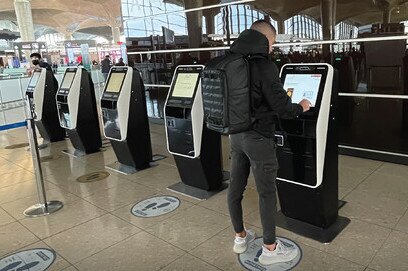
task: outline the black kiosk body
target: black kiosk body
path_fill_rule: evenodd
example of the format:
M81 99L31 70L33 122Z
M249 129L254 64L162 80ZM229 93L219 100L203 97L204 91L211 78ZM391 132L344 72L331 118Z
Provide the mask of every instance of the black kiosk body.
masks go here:
M168 189L185 194L200 199L206 199L222 189L223 181L221 146L221 138L220 134L208 129L204 123L204 116L201 87L201 72L205 66L199 65L192 65L190 66L178 66L175 71L170 90L165 105L165 118L167 142L168 150L174 157L182 182L171 186Z
M102 144L101 140L99 120L93 83L89 73L84 68L68 68L65 73L62 83L56 97L60 126L66 130L72 144L75 149L74 151L66 150L62 152L78 157L89 153L98 152Z
M65 130L59 126L57 107L55 101L55 96L58 89L58 84L52 72L44 68L41 68L34 71L26 91L28 98L30 109L33 114L36 126L41 136L45 142L53 142L60 141L65 139Z
M142 80L138 71L130 67L112 67L109 74L101 100L101 108L104 127L104 134L110 141L118 160L119 161L105 167L110 169L127 175L149 167L152 160L152 151L146 103L145 90Z
M336 107L337 93L334 71L333 67L327 64L286 64L281 71L281 78L285 88L293 103L298 103L303 99L308 99L312 105L311 110L294 119L280 119L279 126L276 130L276 137L278 144L277 155L280 166L278 172L277 187L281 208L281 213L278 217L278 225L322 242L329 242L348 224L349 220L338 217L338 141L336 127ZM305 222L297 225L297 221Z

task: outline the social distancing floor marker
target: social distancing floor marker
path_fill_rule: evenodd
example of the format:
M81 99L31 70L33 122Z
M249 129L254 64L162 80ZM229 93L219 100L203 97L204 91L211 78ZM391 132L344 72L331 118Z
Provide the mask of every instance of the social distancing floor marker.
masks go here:
M0 271L14 271L18 270L25 271L42 271L46 270L54 263L56 256L55 251L49 249L41 248L37 248L35 249L25 250L6 256L0 260Z
M144 217L144 218L160 216L171 212L178 208L180 204L180 200L178 198L171 196L159 196L153 197L139 202L132 207L131 212L134 215L138 217Z
M110 173L106 171L98 171L100 172L95 172L83 175L77 178L76 180L81 183L89 183L98 181L102 180L106 178L110 175Z
M291 261L280 263L273 264L268 266L261 265L259 262L259 257L262 252L263 240L261 236L252 242L248 247L247 252L238 255L238 259L242 266L246 269L252 271L284 271L291 270L298 265L302 257L302 251L300 247L293 241L289 239L281 237L277 237L280 241L284 243L288 246L292 246L297 249L298 253L295 259Z

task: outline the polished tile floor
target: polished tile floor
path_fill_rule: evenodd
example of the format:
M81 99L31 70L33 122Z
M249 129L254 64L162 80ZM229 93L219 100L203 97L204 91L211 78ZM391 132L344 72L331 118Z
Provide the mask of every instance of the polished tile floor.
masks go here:
M70 158L60 152L70 144L68 140L52 144L51 148L41 151L42 156L53 155L55 159L42 164L48 199L64 201L65 207L60 211L47 217L35 218L24 218L23 211L31 205L37 203L35 177L30 154L26 148L11 150L3 148L11 144L27 142L26 132L24 128L0 132L0 258L11 253L31 248L51 248L57 252L57 259L49 270L83 271L116 270L175 270L211 271L216 270L243 270L231 249L233 232L230 224L226 202L226 190L206 201L199 201L169 192L166 187L179 181L179 176L172 156L160 161L159 165L133 175L125 176L112 172L108 178L94 183L79 183L75 179L84 174L104 169L104 165L116 161L112 148L107 146L105 151L77 159ZM339 213L351 219L349 226L330 244L321 244L278 228L278 235L290 238L299 244L303 252L303 258L295 270L404 270L408 270L408 167L404 166L344 156L340 156L340 197L348 202ZM150 219L134 217L129 211L136 202L154 195L173 195L181 198L181 207L169 214ZM257 195L252 177L244 201L244 213L247 225L261 235ZM154 153L167 155L163 126L152 124L151 129ZM224 168L229 168L227 137L224 141Z

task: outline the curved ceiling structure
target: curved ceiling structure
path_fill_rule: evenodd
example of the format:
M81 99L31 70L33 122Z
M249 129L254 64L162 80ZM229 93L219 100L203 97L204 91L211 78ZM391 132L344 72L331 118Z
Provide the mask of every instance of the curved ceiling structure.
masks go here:
M120 0L46 0L31 0L33 20L36 26L49 28L66 35L70 35L77 31L87 33L90 29L94 30L97 29L98 34L110 39L112 35L110 28L112 26L121 26L121 15ZM0 18L4 20L8 20L16 22L16 17L14 9L14 0L0 0Z
M112 36L110 26L117 26L121 27L121 0L31 0L33 18L36 29L41 27L42 31L36 31L37 35L44 32L44 27L49 29L48 33L54 31L69 35L77 31L87 33L97 34L105 37L111 39ZM398 22L407 20L408 16L407 0L337 0L336 22L347 21L357 26L375 23L382 22L383 14L384 10L388 9L391 13L391 22ZM271 17L277 20L285 20L297 14L306 14L320 21L320 0L258 0L252 3L257 8L271 15ZM14 10L14 0L0 0L0 17L4 20L16 21L16 16ZM219 3L221 0L203 0L203 5L211 5ZM183 0L166 0L164 0L184 7ZM142 0L134 0L136 3Z

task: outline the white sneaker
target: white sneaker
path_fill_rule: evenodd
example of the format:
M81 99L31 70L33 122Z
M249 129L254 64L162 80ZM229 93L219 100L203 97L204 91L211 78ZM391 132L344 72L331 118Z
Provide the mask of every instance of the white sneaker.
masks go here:
M292 245L284 242L278 239L277 238L276 244L276 248L272 251L268 250L265 246L263 246L262 251L262 253L259 258L259 263L263 265L271 265L277 263L283 262L287 262L292 260L295 259L298 254L298 251L295 246Z
M244 253L247 249L248 248L248 244L254 241L256 236L255 232L254 232L251 230L246 230L246 237L242 238L243 237L235 237L233 251L238 254Z

